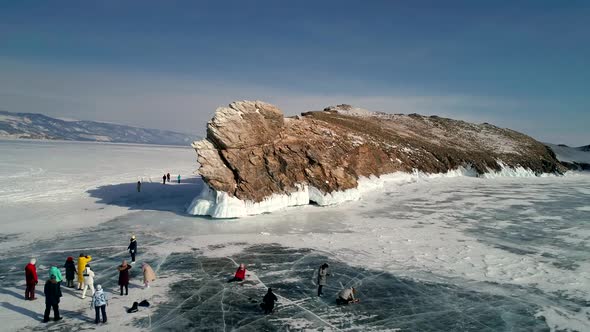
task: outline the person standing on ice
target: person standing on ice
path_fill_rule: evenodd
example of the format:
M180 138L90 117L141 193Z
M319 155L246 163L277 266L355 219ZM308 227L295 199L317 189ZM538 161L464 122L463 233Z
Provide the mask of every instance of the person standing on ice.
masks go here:
M322 292L323 286L327 285L327 277L331 275L328 272L329 265L326 262L319 267L318 274L318 278L317 283L318 281L318 297L321 297L323 294L323 290Z
M166 182L166 174L164 174L163 177L163 184L167 183Z
M131 256L131 264L134 264L137 251L137 243L135 235L132 235L130 239L130 243L127 249L128 249L129 252Z
M122 297L123 293L123 289L125 288L125 295L128 295L129 275L129 271L132 267L128 265L126 260L123 260L122 264L118 267L119 274L118 283L120 287L120 294Z
M181 178L180 173L177 178L179 184L180 184Z
M228 279L228 283L236 281L242 281L245 279L246 275L246 269L245 264L240 264L233 278L229 280Z
M338 297L335 302L339 305L354 303L356 303L360 301L359 299L355 298L356 289L353 287L349 287L351 288L346 288L339 292Z
M263 303L261 303L261 306L264 310L264 314L269 314L273 312L275 303L278 300L275 294L273 293L271 288L268 288L268 290L266 294L263 299Z
M53 276L52 275L56 276L56 281L60 284L63 279L60 269L56 266L54 265L50 267L49 272L49 277Z
M81 253L78 259L77 273L78 275L78 290L82 290L83 288L84 282L84 278L83 273L85 269L87 264L92 260L92 257L88 255L83 255L85 254Z
M170 173L167 173L166 176L168 182L170 183L171 178Z
M145 288L149 288L149 283L154 281L156 280L156 276L154 270L152 269L150 265L144 262L142 265L143 276L144 284Z
M36 268L36 259L32 258L25 268L26 287L25 296L25 300L32 300L30 301L36 300L35 295L35 287L38 282L38 278Z
M140 192L141 190L141 181L137 181L137 192Z
M88 264L83 274L84 276L84 286L82 296L81 298L83 299L86 297L86 293L89 288L92 292L93 296L95 292L94 283L94 279L95 275L94 271L91 270L91 268L90 264Z
M60 294L61 292L61 282L63 279L61 272L57 266L51 266L49 272L49 276L50 280L54 275L57 282L57 286L59 289Z
M107 297L103 290L100 284L96 286L96 291L93 295L91 304L95 310L95 324L99 324L100 312L102 313L102 322L103 324L107 322L106 308L108 301Z
M64 266L66 273L66 280L67 282L65 287L72 288L74 287L74 277L76 273L76 269L73 257L69 256L71 257L68 257L64 265Z
M55 275L51 275L50 279L46 283L44 287L45 302L46 306L44 314L44 318L43 322L46 323L49 321L49 317L51 309L53 309L54 315L54 320L57 321L61 320L62 318L59 313L59 307L60 297L63 297L57 281Z

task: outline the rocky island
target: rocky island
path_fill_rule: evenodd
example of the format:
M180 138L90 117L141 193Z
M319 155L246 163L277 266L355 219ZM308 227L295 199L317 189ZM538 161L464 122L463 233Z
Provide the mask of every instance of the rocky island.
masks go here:
M196 151L200 174L206 185L204 191L189 205L188 214L207 215L218 218L230 218L273 211L288 206L310 204L327 205L358 198L362 191L379 183L386 176L420 173L432 174L459 172L465 175L480 176L502 172L526 172L530 174L561 173L567 169L556 159L551 149L527 135L488 124L475 124L434 116L409 115L372 112L347 105L332 106L319 111L306 112L294 117L285 117L279 107L260 101L239 101L217 109L207 128L207 137L192 144Z

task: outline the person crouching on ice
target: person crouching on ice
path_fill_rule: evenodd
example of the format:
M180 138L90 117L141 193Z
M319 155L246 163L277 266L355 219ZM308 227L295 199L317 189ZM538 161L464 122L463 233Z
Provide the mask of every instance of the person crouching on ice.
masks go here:
M337 300L336 298L336 304L341 305L360 302L359 301L361 300L355 298L355 294L356 292L355 288L351 287L352 288L346 288L339 292Z
M246 268L244 264L240 264L233 278L227 281L230 282L238 281L242 281L245 279L246 275Z
M142 269L143 273L144 285L145 288L149 288L149 283L154 281L156 280L156 276L154 271L149 264L145 263L142 263Z
M263 299L263 303L259 304L264 310L264 314L269 314L273 312L275 303L278 300L275 294L273 293L271 288L268 288L268 290L266 294Z

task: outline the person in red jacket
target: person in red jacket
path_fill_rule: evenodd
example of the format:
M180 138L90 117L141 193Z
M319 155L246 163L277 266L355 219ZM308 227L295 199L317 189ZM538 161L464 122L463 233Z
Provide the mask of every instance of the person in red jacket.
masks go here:
M238 281L242 281L245 279L246 275L246 269L244 264L240 264L233 278L227 281L230 282Z
M38 281L37 273L35 263L36 265L36 259L32 257L29 264L26 265L25 269L26 285L25 300L32 300L30 301L36 300L35 295L35 286L37 285Z

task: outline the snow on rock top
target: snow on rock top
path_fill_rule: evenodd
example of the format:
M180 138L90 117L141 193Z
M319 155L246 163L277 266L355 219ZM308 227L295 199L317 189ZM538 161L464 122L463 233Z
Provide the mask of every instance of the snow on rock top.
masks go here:
M521 133L487 124L478 125L436 116L407 115L372 112L344 104L328 107L321 111L306 112L285 122L282 112L275 106L259 101L240 101L218 109L208 125L206 139L194 143L200 166L199 172L209 187L191 206L189 213L210 215L220 217L229 217L274 210L276 204L283 206L306 204L312 201L322 205L352 199L359 195L349 191L359 189L359 180L395 173L446 173L452 170L467 168L477 175L500 171L504 168L525 169L534 174L563 172L567 169L560 164L551 150L541 143Z

